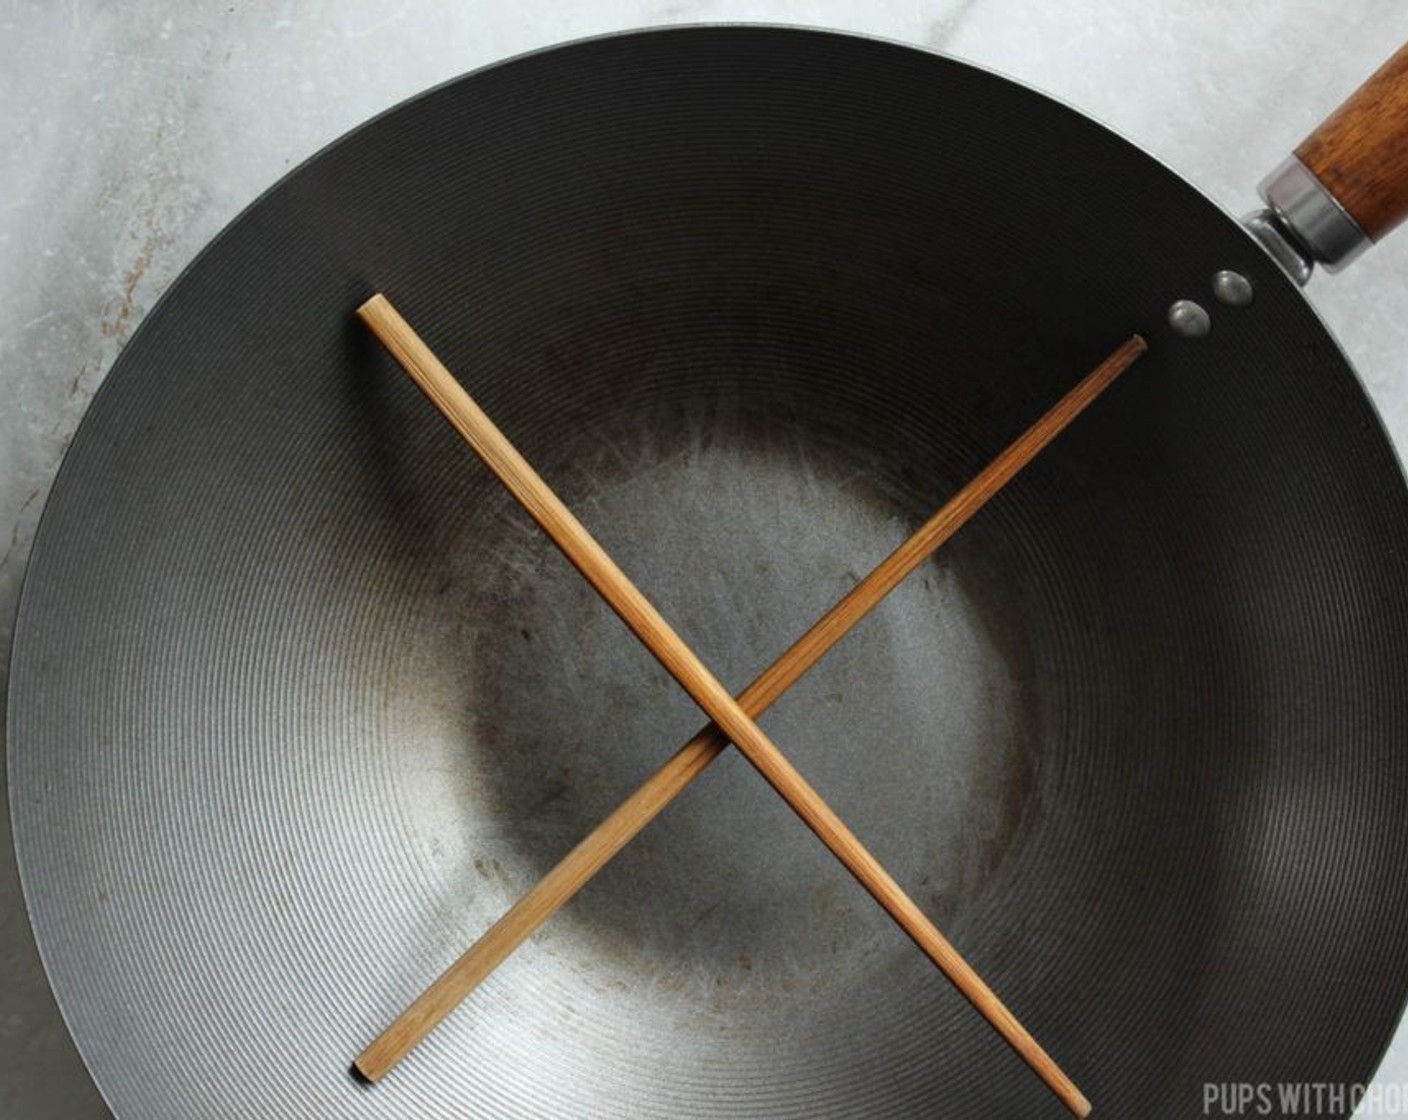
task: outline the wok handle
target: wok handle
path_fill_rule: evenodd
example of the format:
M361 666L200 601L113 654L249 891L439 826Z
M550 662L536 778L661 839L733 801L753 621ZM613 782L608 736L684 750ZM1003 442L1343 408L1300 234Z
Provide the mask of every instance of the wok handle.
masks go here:
M1408 45L1403 46L1295 149L1295 154L1357 224L1370 241L1378 241L1408 215Z
M1310 261L1321 262L1335 272L1389 232L1408 215L1408 48L1405 44L1295 149L1294 153L1258 186L1274 217Z

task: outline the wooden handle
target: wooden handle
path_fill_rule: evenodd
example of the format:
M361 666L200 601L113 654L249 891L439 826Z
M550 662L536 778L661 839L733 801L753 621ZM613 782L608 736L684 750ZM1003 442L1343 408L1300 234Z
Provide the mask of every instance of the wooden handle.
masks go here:
M386 299L379 293L363 304L358 313L427 396L647 648L862 885L1076 1116L1086 1117L1091 1105L1065 1074L733 698L496 427ZM373 1081L380 1073L372 1060L370 1071L359 1060L359 1069Z
M426 989L356 1060L357 1068L372 1081L384 1075L481 983L492 971L570 899L723 752L730 743L711 723L694 736L571 851ZM1144 339L1135 335L1110 355L872 571L748 687L737 699L749 716L757 718L826 655L836 643L910 573L941 546L1148 348Z
M1404 46L1347 99L1336 111L1295 149L1295 154L1373 242L1379 240L1408 215L1408 45Z

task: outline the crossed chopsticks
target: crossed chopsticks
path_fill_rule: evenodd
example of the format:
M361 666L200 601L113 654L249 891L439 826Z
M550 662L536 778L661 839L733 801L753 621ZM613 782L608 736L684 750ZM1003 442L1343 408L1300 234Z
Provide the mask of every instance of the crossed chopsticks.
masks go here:
M554 913L725 749L731 740L822 841L1074 1114L1084 1118L1091 1109L1086 1098L793 766L754 721L918 565L929 556L1148 348L1139 335L1129 338L838 603L736 699L732 697L495 426L382 294L363 303L357 312L426 395L616 613L712 720L538 883L356 1058L355 1068L370 1081L377 1081L416 1045L514 949Z

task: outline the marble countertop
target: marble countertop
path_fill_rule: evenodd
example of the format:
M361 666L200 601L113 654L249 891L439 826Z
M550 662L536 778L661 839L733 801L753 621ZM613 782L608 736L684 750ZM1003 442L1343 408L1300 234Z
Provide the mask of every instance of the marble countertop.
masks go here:
M713 21L762 21L830 27L894 38L977 62L1059 97L1139 143L1234 214L1253 208L1255 183L1337 102L1408 37L1408 7L1399 0L1258 0L1149 5L1127 0L932 0L926 3L842 0L626 0L481 2L330 0L169 4L14 1L0 5L0 183L0 589L0 646L6 649L31 539L58 465L93 393L141 319L194 255L237 213L289 169L362 120L437 82L519 52L590 34L640 26ZM0 1115L75 1118L107 1115L53 1007L24 916L4 809L5 858L0 881ZM1341 276L1316 276L1307 293L1356 366L1400 453L1408 452L1408 233L1377 247ZM1401 1031L1379 1075L1384 1083L1408 1084L1408 1031Z

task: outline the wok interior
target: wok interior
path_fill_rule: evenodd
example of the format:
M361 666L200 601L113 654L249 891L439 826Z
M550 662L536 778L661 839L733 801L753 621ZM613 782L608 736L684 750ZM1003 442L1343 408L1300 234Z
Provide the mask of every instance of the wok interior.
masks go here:
M281 1014L306 1047L260 1086L263 1107L296 1115L320 1071L349 1056L699 725L700 717L350 318L368 284L383 289L723 681L738 690L1132 329L1151 333L1152 352L761 722L1105 1114L1188 1115L1207 1081L1364 1080L1397 1018L1403 987L1403 582L1392 557L1405 541L1402 485L1367 405L1291 290L1212 207L1097 127L995 79L885 44L758 30L605 42L520 62L417 102L316 161L227 236L225 269L196 267L130 352L146 376L106 390L67 471L87 487L57 491L25 610L53 620L30 663L63 664L87 710L110 712L107 746L61 792L70 805L106 805L79 855L49 854L58 817L17 807L40 935L79 1041L100 1036L133 975L154 1014L136 1030L142 1053L181 1053L119 1073L111 1040L84 1049L116 1100L194 1101L191 1072L219 1082L221 1045L184 1046L168 943L196 947L186 968L221 992L226 1037ZM731 751L375 1094L326 1097L349 1109L472 1107L486 1115L1059 1115L1060 1107ZM1240 266L1259 286L1254 310L1227 314L1201 349L1158 327L1170 291L1215 270ZM35 890L48 859L137 903L89 939L67 898ZM227 305L274 247L282 266L246 307ZM1071 161L1015 175L1058 131ZM1167 195L1169 227L1146 228L1137 199ZM1126 253L1137 232L1167 266L1157 277ZM221 422L189 427L217 386L228 403ZM110 541L101 562L80 556L79 524ZM38 739L58 700L16 709ZM109 976L95 996L75 995L83 970Z

